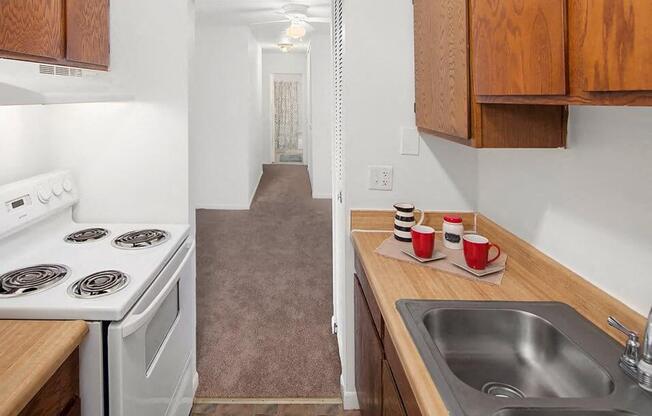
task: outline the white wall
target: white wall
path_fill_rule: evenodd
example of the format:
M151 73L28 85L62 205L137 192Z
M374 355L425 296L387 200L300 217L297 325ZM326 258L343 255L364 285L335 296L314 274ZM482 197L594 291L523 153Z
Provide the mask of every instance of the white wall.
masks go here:
M414 89L412 4L408 2L384 1L360 0L344 3L345 35L345 88L344 95L345 117L346 209L372 208L391 209L393 202L409 201L424 209L473 211L476 207L477 183L477 153L473 150L442 140L427 138L421 141L419 156L400 156L400 127L412 127L416 124L413 111ZM353 248L347 237L347 271L340 287L337 317L339 328L338 335L343 362L343 386L345 406L355 406L354 365L353 289ZM394 166L394 189L390 192L367 190L367 165L387 164Z
M273 162L272 127L272 94L273 86L271 79L273 74L299 74L302 78L302 90L305 91L306 61L306 53L283 53L279 51L264 50L262 54L262 139L263 163L269 164ZM305 99L302 99L300 105L300 113L305 116ZM306 121L302 120L302 130L304 127ZM304 98L304 93L300 95Z
M263 127L261 122L262 116L262 50L252 34L248 39L249 79L249 106L250 104L249 119L250 130L249 139L249 194L251 199L255 193L262 174L263 152L263 147L261 141Z
M48 107L36 105L34 106L0 106L0 185L15 181L46 172L51 169L49 142L46 136L47 126L46 122Z
M260 73L260 52L248 27L242 26L219 26L211 25L200 20L197 25L194 80L191 97L192 104L191 123L191 186L194 206L198 208L227 209L248 209L262 171L262 161L260 133L260 84L257 80Z
M652 265L652 241L649 237L652 227L652 108L572 107L570 115L568 149L524 150L475 150L434 138L423 138L419 157L399 155L399 127L414 126L412 107L414 99L412 8L409 3L384 1L382 7L370 0L345 2L346 41L345 62L345 144L347 209L364 208L390 209L393 201L408 200L425 209L448 210L478 210L642 313L647 313L652 302L652 286L649 282ZM347 407L355 406L352 280L353 272L353 248L347 240L347 273L338 296L340 305L336 313L340 330L338 338L342 355L344 400ZM368 164L389 164L394 166L394 190L390 192L368 191L366 185Z
M62 105L43 107L7 107L0 109L0 114L13 122L2 125L0 135L1 159L6 158L5 148L11 149L11 154L19 156L20 166L2 174L2 181L57 168L71 168L81 188L82 201L74 214L79 221L166 222L188 222L188 80L189 38L191 34L193 1L143 0L138 2L116 1L111 3L111 71L114 82L136 96L135 102ZM142 16L147 16L147 24L143 24Z
M481 150L479 160L479 210L550 256L621 300L629 306L646 315L652 305L652 240L650 236L652 227L652 108L596 107L571 107L567 150Z
M307 132L309 136L310 150L311 155L309 169L311 179L313 198L331 198L332 191L331 158L332 153L333 89L331 46L330 34L316 34L311 38L307 72L308 72L307 81L310 91L309 98L308 123Z

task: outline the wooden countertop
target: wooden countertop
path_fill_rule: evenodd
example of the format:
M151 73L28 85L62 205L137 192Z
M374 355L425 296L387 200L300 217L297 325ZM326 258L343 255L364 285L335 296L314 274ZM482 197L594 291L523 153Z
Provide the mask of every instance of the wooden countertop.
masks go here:
M607 325L607 315L613 315L631 328L642 329L646 319L625 305L481 215L477 215L476 231L499 245L509 255L506 272L500 287L471 281L443 272L380 256L374 253L377 246L391 234L387 232L352 231L352 237L355 248L367 275L369 282L401 361L420 408L423 416L439 416L449 414L395 306L395 302L400 299L479 300L534 301L559 301L570 305L595 324L623 344L623 337ZM377 224L382 221L369 221L369 212L361 212L359 218L352 212L352 228L361 228L359 224L372 223ZM388 229L391 229L392 214L389 212Z
M0 320L0 416L17 416L74 350L78 347L88 330L86 323L82 321L22 321Z

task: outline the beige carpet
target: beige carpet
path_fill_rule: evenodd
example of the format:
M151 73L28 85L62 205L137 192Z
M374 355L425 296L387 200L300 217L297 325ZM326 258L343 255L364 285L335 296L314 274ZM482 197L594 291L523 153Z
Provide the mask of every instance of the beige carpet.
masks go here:
M199 388L196 396L204 398L301 398L338 397L340 368L336 337L330 333L330 321L332 313L331 200L312 200L306 167L291 165L267 165L250 211L197 210L198 273L197 278L197 326Z

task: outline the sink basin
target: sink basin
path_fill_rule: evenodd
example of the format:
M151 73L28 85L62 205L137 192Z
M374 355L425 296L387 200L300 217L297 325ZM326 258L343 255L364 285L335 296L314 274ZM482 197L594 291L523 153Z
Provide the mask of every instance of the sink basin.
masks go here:
M424 314L423 321L428 333L452 372L463 382L476 389L492 395L519 398L533 398L548 397L578 398L608 396L614 389L613 381L608 373L572 341L547 321L529 312L511 309L434 309Z
M622 346L567 305L551 302L488 302L399 300L397 307L451 415L478 416L636 416L649 414L652 407L652 394L646 393L622 373L618 365L618 359L623 350Z

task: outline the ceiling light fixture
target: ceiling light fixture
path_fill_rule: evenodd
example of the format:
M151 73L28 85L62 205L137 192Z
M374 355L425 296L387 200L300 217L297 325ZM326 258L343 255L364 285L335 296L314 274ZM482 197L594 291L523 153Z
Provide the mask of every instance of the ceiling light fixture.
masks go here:
M303 38L306 34L306 28L300 23L295 21L294 20L286 31L287 36L294 39L298 39Z
M287 42L282 42L278 44L279 49L284 53L288 53L294 46L294 44Z

